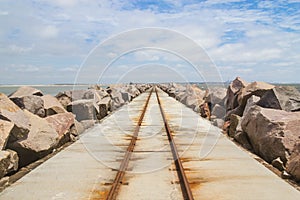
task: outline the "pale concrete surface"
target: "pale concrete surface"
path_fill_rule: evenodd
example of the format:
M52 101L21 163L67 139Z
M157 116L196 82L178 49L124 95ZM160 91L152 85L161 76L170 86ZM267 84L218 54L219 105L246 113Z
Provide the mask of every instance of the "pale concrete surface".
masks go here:
M124 178L128 185L122 185L118 194L117 199L123 200L142 199L168 200L169 199L182 199L181 189L179 184L172 184L178 180L176 171L169 170L170 167L176 168L172 163L172 156L163 121L157 101L155 92L153 93L150 99L140 131L138 136L138 140L134 149L129 165L130 170L126 173Z

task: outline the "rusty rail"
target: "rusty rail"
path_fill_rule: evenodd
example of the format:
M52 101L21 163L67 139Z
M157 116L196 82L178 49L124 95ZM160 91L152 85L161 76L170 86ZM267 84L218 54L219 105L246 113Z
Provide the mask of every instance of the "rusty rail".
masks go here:
M115 199L118 192L119 188L122 183L123 179L124 176L130 160L138 135L147 107L151 96L153 91L153 88L152 88L144 106L141 114L139 118L138 122L136 126L130 143L125 154L124 158L121 163L120 167L117 173L111 188L106 198L107 200L111 200Z
M177 171L177 174L179 179L182 192L184 199L191 200L195 199L193 197L193 196L189 183L185 174L184 169L177 150L175 142L172 135L171 130L169 126L164 112L158 94L156 87L155 86L155 91L157 99L160 109L164 124L167 134L171 149L173 157Z

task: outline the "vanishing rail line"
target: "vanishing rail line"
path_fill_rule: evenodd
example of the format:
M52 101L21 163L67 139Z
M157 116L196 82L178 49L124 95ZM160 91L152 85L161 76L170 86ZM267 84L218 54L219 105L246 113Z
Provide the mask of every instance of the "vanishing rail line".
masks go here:
M156 95L157 102L159 106L160 112L163 119L164 126L166 131L173 158L176 168L177 174L179 181L182 193L183 198L189 200L194 200L193 195L189 183L185 174L183 166L181 161L179 155L173 136L161 104L161 102L155 85L151 90L149 95L144 105L142 112L140 116L129 145L113 182L109 192L106 198L107 200L111 200L116 199L119 190L121 185L122 185L124 176L126 172L128 165L136 143L142 122L146 112L149 102L151 96L154 90Z
M185 200L186 199L190 200L194 199L193 196L189 183L185 174L183 166L179 156L175 142L170 128L161 104L159 96L157 92L157 90L155 87L155 91L157 99L160 109L161 113L164 123L165 128L167 133L173 157L177 170L178 178L179 178L183 196Z
M139 118L138 122L136 126L130 143L125 154L124 158L121 163L120 167L116 175L115 179L109 192L106 199L109 200L115 199L116 196L119 188L122 183L123 178L125 174L125 172L127 168L136 142L141 125L151 96L153 91L153 88L152 88L144 106L141 114Z

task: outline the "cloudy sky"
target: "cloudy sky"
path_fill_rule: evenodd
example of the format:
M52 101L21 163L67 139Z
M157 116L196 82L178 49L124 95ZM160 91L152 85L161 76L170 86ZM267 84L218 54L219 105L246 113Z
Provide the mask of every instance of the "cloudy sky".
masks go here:
M162 81L183 80L194 81L231 80L239 75L248 81L287 82L300 82L300 0L257 1L253 0L136 0L31 0L0 0L0 84L39 84L89 82L143 81ZM202 71L198 73L192 66L206 66L208 73ZM218 78L212 78L211 73L215 73ZM210 70L213 64L216 69ZM208 57L212 63L208 64ZM146 31L141 30L146 27Z

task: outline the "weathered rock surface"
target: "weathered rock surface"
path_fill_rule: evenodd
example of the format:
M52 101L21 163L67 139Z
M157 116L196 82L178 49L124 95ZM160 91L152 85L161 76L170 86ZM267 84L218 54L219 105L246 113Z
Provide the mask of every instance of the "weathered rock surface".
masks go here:
M10 172L15 171L18 169L18 157L17 153L11 150L8 150L4 151L0 151L0 179L4 176Z
M118 89L114 88L110 88L108 91L109 95L110 94L112 102L112 110L115 110L125 104L125 101L123 100L121 92Z
M257 104L258 105L265 108L270 108L283 110L291 112L300 111L300 93L296 88L289 86L276 86L276 87L270 90L265 93Z
M30 95L28 96L16 97L10 98L12 101L22 109L25 109L32 113L41 117L45 117L44 101L43 101L42 97L34 95Z
M224 107L218 104L217 104L212 108L211 115L217 117L215 118L224 119L225 115L226 115L226 111Z
M212 120L213 124L212 122L213 125L218 127L221 128L222 128L224 124L224 120L222 119L220 119L216 118L218 119L214 119Z
M255 152L268 162L270 163L275 159L279 157L285 164L289 158L289 154L293 149L295 144L299 141L300 133L300 113L293 113L280 110L268 109L257 106L253 106L243 118L242 123L242 129L246 132L250 142Z
M10 135L10 133L14 126L14 123L13 123L9 121L1 120L0 118L0 150L6 149L5 148Z
M97 112L96 108L99 106L95 105L95 101L92 99L86 99L84 100L79 100L71 102L67 107L67 109L68 111L73 113L77 117L75 117L77 121L88 120L94 120L98 118L96 118Z
M241 117L237 115L232 114L230 117L230 122L229 133L228 133L230 137L234 137L236 133L236 130L238 126L241 122L239 121L241 121Z
M298 142L294 147L291 155L287 164L287 171L294 177L296 181L300 181L300 143L298 140Z
M54 115L57 114L61 113L65 113L67 112L63 106L59 101L58 99L50 95L45 95L41 97L44 102L44 106L46 114L46 116Z
M10 135L16 139L26 138L30 128L30 123L28 117L25 115L23 110L22 110L15 104L5 95L1 93L0 94L0 119L14 123L14 127L11 131Z
M206 102L210 102L213 105L220 104L218 105L224 106L225 102L225 99L227 91L226 88L220 87L212 87L209 89L209 93L207 97Z
M236 132L234 136L234 138L240 145L241 143L241 146L248 150L252 150L252 146L249 141L249 139L247 133L246 133L238 128L237 128Z
M97 115L97 118L100 119L105 118L103 117L107 116L108 112L111 111L111 99L108 97L106 97L102 99L96 104L99 106L99 111Z
M245 116L252 106L256 105L256 104L260 99L260 97L253 95L247 100L247 102L243 112L243 116Z
M236 94L240 89L245 88L248 84L247 82L243 80L239 77L236 78L236 79L232 81L228 87L227 91L226 100L226 110L231 110L238 106L237 97L236 99Z
M59 102L63 107L65 109L67 109L67 107L72 101L71 97L70 97L67 95L63 93L60 93L56 95L56 97Z
M71 126L75 123L75 119L73 114L71 113L60 113L62 114L58 114L47 117L46 120L50 125L51 127L55 129L59 136L62 137L70 130Z
M11 149L17 152L19 156L20 160L20 166L24 166L38 159L43 157L51 152L55 148L56 148L59 141L59 136L55 129L51 127L47 121L43 118L41 118L33 114L26 110L24 110L24 114L29 120L31 125L30 130L27 137L18 140L8 144L7 148Z
M268 91L275 87L274 85L271 85L267 83L261 82L252 82L252 83L247 85L246 87L239 90L234 98L238 100L237 101L238 106L236 107L232 110L228 111L226 118L227 119L229 119L231 114L235 114L241 116L243 115L245 107L249 98L254 95L260 97L261 97Z
M43 96L43 93L39 90L35 88L27 86L23 86L19 88L16 91L8 96L11 98L18 98L31 95L42 96Z

